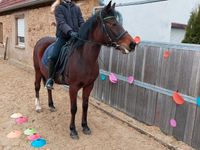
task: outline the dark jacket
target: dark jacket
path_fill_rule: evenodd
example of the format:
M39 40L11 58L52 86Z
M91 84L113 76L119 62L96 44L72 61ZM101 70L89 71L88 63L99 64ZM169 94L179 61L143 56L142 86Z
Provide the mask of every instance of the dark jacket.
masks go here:
M79 7L73 3L67 3L61 2L61 4L56 7L55 12L56 24L57 22L56 35L58 37L63 38L67 40L71 37L69 35L69 31L71 31L78 32L80 27L84 22L81 11Z

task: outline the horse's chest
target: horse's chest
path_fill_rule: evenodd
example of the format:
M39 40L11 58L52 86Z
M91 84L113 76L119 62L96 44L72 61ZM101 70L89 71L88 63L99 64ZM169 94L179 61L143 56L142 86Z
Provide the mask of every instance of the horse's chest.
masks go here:
M90 80L95 80L97 78L98 74L98 72L94 70L92 71L93 70L86 72L84 76L85 78L86 79L92 81Z
M87 70L84 74L83 80L85 80L85 82L91 82L95 81L98 76L98 70L96 69L90 69L92 70Z
M71 79L74 80L81 82L83 84L87 84L95 81L98 76L99 72L99 69L98 64L94 63L93 65L85 63L84 61L78 60L80 61L76 61L78 62L73 64L70 66L70 71L69 71L71 75L70 76Z

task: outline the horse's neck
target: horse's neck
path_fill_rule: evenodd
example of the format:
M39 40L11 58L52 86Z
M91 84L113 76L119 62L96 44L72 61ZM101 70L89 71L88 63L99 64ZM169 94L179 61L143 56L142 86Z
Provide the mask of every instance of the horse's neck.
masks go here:
M101 47L101 46L96 44L90 43L86 43L84 46L82 53L83 58L85 62L92 65L97 62Z
M99 24L95 24L93 27L93 28L90 32L88 36L88 42L85 42L85 43L82 50L81 54L83 59L84 59L84 63L85 62L89 65L93 65L97 62L101 47L101 45L95 43L96 42L101 43L100 41L102 40L99 32L100 32L98 25ZM94 44L93 42L90 41L94 41Z

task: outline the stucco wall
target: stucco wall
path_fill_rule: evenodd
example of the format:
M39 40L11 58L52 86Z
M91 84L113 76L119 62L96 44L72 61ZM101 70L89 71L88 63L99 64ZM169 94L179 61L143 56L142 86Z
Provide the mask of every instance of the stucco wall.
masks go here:
M183 39L183 38L185 35L186 31L183 29L176 29L172 28L171 31L170 38L170 42L173 43L181 43Z
M22 64L28 67L32 67L32 55L34 46L37 40L44 36L55 36L55 22L54 15L50 13L50 6L45 6L47 7L44 7L28 10L17 12L7 15L3 16L0 16L0 22L3 22L3 30L4 44L6 40L6 37L8 37L8 51L7 56L11 62L15 64L16 63ZM20 48L16 46L16 17L20 15L24 15L25 23L25 48ZM97 0L88 0L86 1L80 1L79 0L78 5L80 5L85 21L91 14L92 10L94 6L97 6ZM2 58L5 48L5 46L0 45L0 55Z
M117 7L117 10L122 14L124 23L124 28L129 31L130 34L134 36L139 35L140 36L142 40L161 42L170 42L171 24L172 23L174 23L187 24L188 20L193 9L197 8L200 4L200 0L170 0L166 1L160 2L155 3L139 5L133 5L127 6ZM119 3L138 2L142 0L113 0L114 2ZM108 0L104 0L105 4L106 4L110 1ZM183 35L182 39L185 36Z

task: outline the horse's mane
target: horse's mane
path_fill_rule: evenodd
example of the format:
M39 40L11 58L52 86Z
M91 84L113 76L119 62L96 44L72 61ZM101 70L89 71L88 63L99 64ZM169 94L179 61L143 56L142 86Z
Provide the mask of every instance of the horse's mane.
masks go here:
M89 33L90 33L93 28L93 26L96 21L97 13L96 13L88 19L81 27L78 33L79 34L79 38L84 40L88 40ZM82 46L83 46L85 42L81 40L78 40L78 39L74 42L73 47L73 48L78 49Z
M92 31L94 25L97 20L97 16L99 15L100 11L97 12L86 21L81 27L78 33L79 34L79 38L84 40L88 40L89 33ZM85 41L80 40L76 39L73 44L73 48L75 49L79 49L80 47L84 45ZM108 15L112 16L116 16L116 11L113 9L108 12L110 13L104 13L103 11L102 16L104 16L104 17Z

